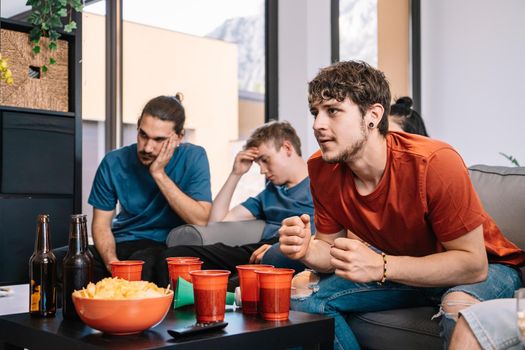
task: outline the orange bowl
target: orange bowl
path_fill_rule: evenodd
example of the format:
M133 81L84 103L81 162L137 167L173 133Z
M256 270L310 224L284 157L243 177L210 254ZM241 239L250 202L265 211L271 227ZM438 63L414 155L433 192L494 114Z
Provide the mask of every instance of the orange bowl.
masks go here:
M122 335L139 333L160 323L165 317L170 308L173 298L173 291L170 290L168 294L157 297L153 297L138 299L97 299L81 297L74 294L72 298L77 312L83 322L92 328L96 329L109 334Z

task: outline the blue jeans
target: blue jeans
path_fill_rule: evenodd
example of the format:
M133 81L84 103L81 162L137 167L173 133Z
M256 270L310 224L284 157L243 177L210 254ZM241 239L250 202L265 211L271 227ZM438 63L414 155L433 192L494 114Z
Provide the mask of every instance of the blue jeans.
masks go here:
M267 264L272 265L276 267L283 268L287 268L294 269L297 274L305 269L305 267L301 262L297 260L293 260L287 257L280 251L279 247L279 243L277 242L270 247L265 253L261 262L263 264Z
M482 301L491 299L512 297L515 289L521 287L521 280L517 271L509 267L498 264L490 264L487 280L479 283L459 286L451 288L427 288L413 287L388 281L382 285L375 283L356 283L341 278L335 275L327 275L322 277L319 283L319 290L306 299L292 300L291 309L299 311L322 314L333 317L335 321L335 334L334 349L360 349L359 345L353 333L345 321L345 314L350 313L371 312L410 307L438 305L443 297L450 292L462 291ZM440 324L443 338L449 338L455 324L455 319L446 314L441 319Z
M516 310L516 299L498 299L476 304L461 311L461 314L468 324L480 345L482 349L511 350L519 350L523 349L518 333Z

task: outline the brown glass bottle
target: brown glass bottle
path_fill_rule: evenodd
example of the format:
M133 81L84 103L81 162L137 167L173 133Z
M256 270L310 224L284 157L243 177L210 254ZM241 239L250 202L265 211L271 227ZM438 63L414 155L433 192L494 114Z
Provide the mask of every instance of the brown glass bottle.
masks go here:
M66 319L73 319L78 318L72 299L72 294L75 290L79 290L87 286L88 283L92 281L93 271L93 265L92 256L88 250L88 243L86 221L86 215L83 214L71 215L68 251L63 261L63 304L63 317Z
M29 276L30 282L29 305L29 309L31 316L44 317L53 317L56 312L56 258L51 249L49 227L49 215L42 214L37 217L37 233L34 252L29 261Z

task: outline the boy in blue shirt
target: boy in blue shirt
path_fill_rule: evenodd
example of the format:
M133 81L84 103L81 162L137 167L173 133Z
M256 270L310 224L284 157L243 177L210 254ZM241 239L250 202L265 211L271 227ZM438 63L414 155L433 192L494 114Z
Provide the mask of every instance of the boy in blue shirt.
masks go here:
M243 151L239 152L235 159L232 171L213 203L209 222L228 221L239 221L261 219L267 222L260 242L234 247L220 243L204 246L177 246L166 249L159 263L159 283L165 286L168 282L168 273L164 258L174 256L197 256L204 262L202 269L226 269L236 273L236 265L252 263L260 263L264 256L268 254L269 259L264 259L264 263L294 268L298 270L305 269L303 265L284 257L278 249L278 231L281 225L281 221L293 213L299 213L304 210L313 217L313 205L306 163L301 156L300 140L292 126L287 122L270 122L256 129L248 140ZM231 199L239 180L255 162L259 164L261 174L265 175L267 182L265 188L262 192L229 210Z
M209 164L205 150L201 147L186 143L182 143L185 114L181 101L181 97L178 93L176 97L160 96L149 101L144 108L138 121L138 130L137 143L108 153L102 161L97 171L88 201L93 207L92 233L94 244L90 249L94 256L94 279L98 280L109 275L111 262L121 260L144 260L142 280L155 280L154 267L156 256L166 247L164 242L169 231L175 227L186 223L203 225L207 222L211 208L211 194ZM120 203L120 212L114 217L117 202Z

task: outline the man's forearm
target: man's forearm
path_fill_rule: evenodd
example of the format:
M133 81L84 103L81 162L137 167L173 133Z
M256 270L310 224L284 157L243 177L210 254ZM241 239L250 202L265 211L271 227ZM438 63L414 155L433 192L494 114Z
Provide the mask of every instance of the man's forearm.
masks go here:
M310 240L309 246L305 256L301 261L304 264L310 268L318 272L325 273L332 273L334 269L330 262L331 258L330 251L330 245L329 243L319 239L317 239L313 235Z
M94 244L104 263L109 272L109 262L118 260L116 252L116 245L115 240L113 234L110 229L93 229L93 236Z
M482 281L486 278L487 270L487 263L486 259L481 259L473 253L456 250L452 250L421 257L395 256L387 256L387 263L386 268L387 280L408 285L420 287L440 287L474 283Z
M237 185L240 180L241 176L231 173L228 177L225 183L214 200L212 206L210 215L209 222L218 222L223 220L228 213L232 197Z
M186 195L167 175L163 170L162 172L154 175L152 175L160 190L163 194L172 210L180 216L184 222L189 224L206 225L209 217L210 208L202 205L200 203Z

